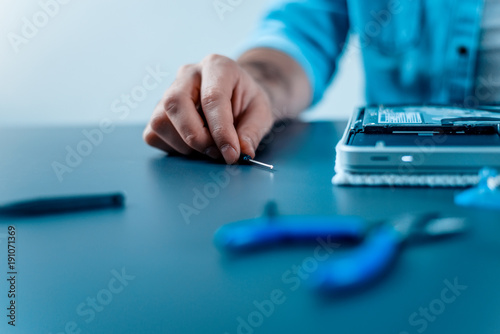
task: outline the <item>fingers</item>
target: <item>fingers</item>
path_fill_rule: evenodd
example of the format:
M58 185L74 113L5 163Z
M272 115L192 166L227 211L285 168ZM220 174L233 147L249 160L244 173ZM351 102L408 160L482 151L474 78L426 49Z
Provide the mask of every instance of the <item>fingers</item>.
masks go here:
M160 138L157 134L153 132L150 126L148 125L145 129L143 133L143 140L151 146L166 152L169 154L174 154L179 152L173 148L167 144L166 144L164 140Z
M185 155L192 153L193 149L186 144L177 132L168 117L165 117L161 103L156 109L151 120L144 133L144 140L150 145L160 149L169 153L175 151Z
M168 152L177 152L186 155L198 152L217 159L222 156L228 165L237 162L242 152L254 157L256 148L263 137L272 126L273 118L271 111L271 104L267 95L253 79L235 62L225 57L214 55L206 58L198 65L188 65L181 68L175 81L166 92L162 100L155 109L150 122L144 132L144 140L152 146ZM198 104L207 124L197 109Z
M206 66L202 67L201 99L201 105L210 130L210 134L225 160L227 164L232 164L238 161L240 154L240 146L238 136L234 124L234 119L232 105L232 99L233 93L239 73L236 64L227 58L219 56L210 56L205 61L213 64L215 66Z
M263 98L259 98L252 101L238 121L236 128L240 143L241 151L245 154L249 154L253 159L255 156L255 152L261 140L270 130L274 122L272 116L269 102Z
M145 141L152 146L159 148L167 152L176 151L182 154L187 155L197 151L205 154L215 159L221 156L211 136L195 106L198 103L201 80L200 74L197 66L191 65L180 68L178 77L172 85L165 93L164 97L157 107L148 126L145 131L144 136Z
M179 77L170 88L165 95L163 106L164 111L173 126L186 145L195 150L201 153L211 152L214 155L213 147L215 144L209 131L204 125L204 121L198 112L196 108L199 98L199 94L201 82L201 76L197 66L184 66L179 71Z
M168 153L175 151L169 146L159 137L152 131L149 125L144 129L143 136L144 141L150 145L151 146L159 149Z

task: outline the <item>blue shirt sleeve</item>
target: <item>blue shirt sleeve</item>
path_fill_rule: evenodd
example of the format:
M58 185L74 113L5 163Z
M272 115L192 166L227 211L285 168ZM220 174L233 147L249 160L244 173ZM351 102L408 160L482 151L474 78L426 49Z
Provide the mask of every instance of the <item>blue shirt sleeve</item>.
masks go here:
M312 105L318 102L331 81L336 68L337 60L343 48L349 28L349 23L347 11L347 5L345 0L280 0L273 4L259 23L257 28L246 43L242 47L240 51L260 47L272 48L286 53L301 65L308 76L313 94Z

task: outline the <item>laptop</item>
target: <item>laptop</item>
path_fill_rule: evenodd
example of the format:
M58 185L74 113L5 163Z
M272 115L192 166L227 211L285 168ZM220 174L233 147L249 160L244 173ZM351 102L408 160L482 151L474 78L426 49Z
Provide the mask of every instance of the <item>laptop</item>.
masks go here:
M465 186L477 183L479 171L484 167L500 169L500 114L495 107L480 109L472 109L443 106L369 106L355 110L341 139L336 148L337 154L333 183L338 184L365 185L402 185L452 185Z

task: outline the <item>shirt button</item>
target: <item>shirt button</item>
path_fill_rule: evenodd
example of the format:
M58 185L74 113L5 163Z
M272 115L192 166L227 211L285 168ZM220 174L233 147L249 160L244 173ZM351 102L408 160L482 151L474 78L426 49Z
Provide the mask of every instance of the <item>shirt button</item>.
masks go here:
M457 49L458 54L462 56L464 56L468 54L468 48L464 46L459 46Z

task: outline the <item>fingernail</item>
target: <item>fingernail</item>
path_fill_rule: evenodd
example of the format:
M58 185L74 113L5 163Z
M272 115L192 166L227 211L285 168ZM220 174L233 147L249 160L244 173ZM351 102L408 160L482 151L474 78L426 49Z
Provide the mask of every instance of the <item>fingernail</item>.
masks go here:
M221 157L221 155L219 151L216 146L212 146L208 148L204 151L204 154L215 160Z
M225 161L229 164L231 164L235 163L238 159L239 157L235 149L229 144L226 144L221 147L221 152L224 157Z

